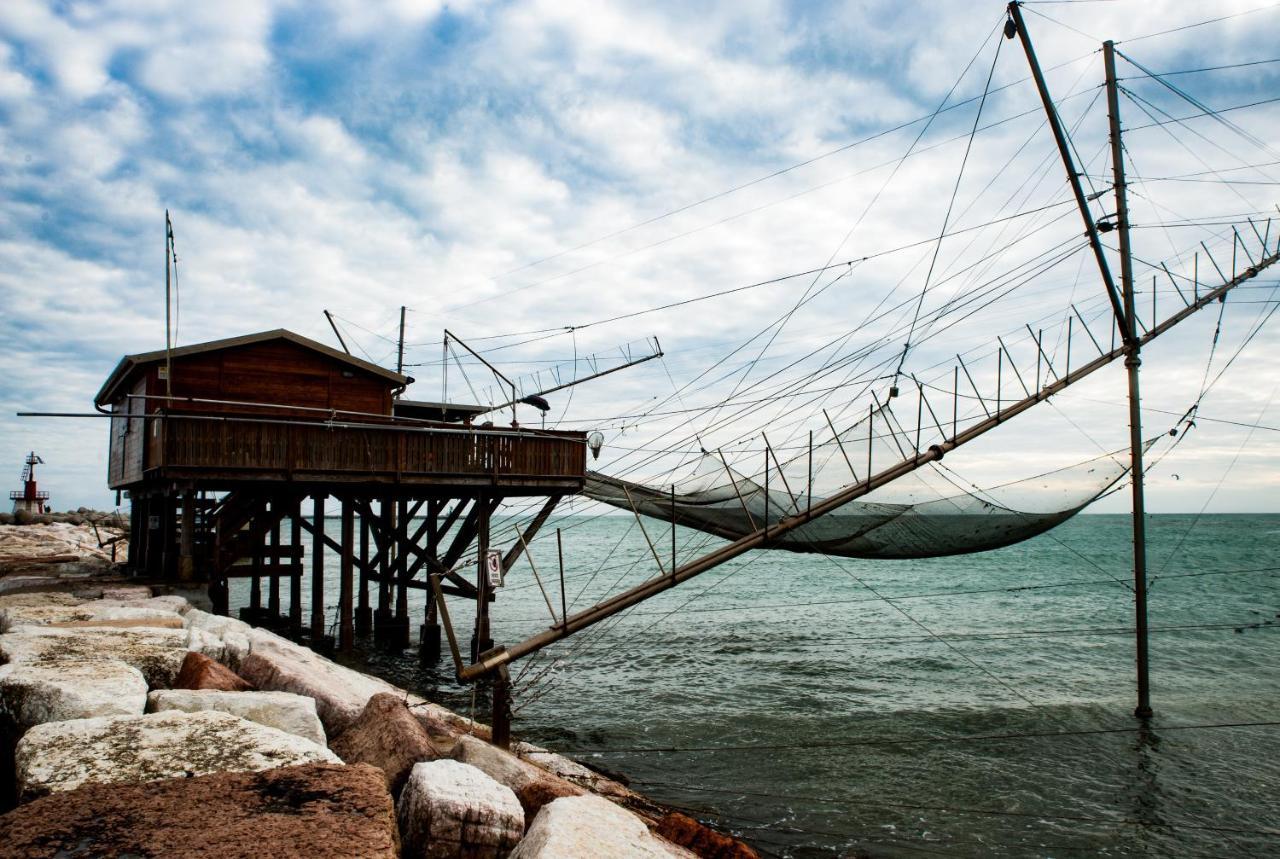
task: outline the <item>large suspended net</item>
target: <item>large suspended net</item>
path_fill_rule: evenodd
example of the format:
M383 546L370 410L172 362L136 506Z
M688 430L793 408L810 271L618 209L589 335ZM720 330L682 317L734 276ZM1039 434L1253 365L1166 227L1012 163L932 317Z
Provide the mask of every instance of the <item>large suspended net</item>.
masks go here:
M889 559L923 558L987 551L1029 539L1062 523L1106 493L1128 474L1128 466L1118 454L1109 454L1033 477L984 489L964 485L947 466L932 463L771 541L768 548L860 558ZM848 486L915 455L915 432L905 433L889 408L884 406L845 431L788 459L779 460L772 448L736 453L734 466L720 451L703 452L689 476L662 487L589 472L583 494L602 503L734 540L816 505L841 487ZM758 470L744 474L744 454L757 457Z

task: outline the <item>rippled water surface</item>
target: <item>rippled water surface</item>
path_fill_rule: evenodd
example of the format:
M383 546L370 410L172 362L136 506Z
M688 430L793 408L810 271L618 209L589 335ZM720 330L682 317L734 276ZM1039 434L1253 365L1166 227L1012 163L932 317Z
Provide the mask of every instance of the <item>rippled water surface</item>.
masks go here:
M867 562L764 551L749 554L515 666L515 734L627 777L637 789L740 835L764 854L791 856L995 855L999 856L1280 855L1280 726L1280 707L1280 516L1152 516L1150 529L1153 720L1144 732L1135 720L1128 517L1082 516L1028 543L980 555L919 561ZM650 549L629 517L564 518L567 600L580 608L652 573ZM548 624L548 607L527 563L518 565L494 607L495 638L510 644ZM473 698L444 670L427 669L411 653L365 655L365 668L468 712ZM537 542L534 558L552 607L561 608L554 538ZM669 530L645 523L659 554L669 553ZM472 613L456 599L454 621L468 638ZM681 532L679 541L690 553L704 538ZM421 594L412 594L415 627L422 613ZM487 719L483 695L476 714Z

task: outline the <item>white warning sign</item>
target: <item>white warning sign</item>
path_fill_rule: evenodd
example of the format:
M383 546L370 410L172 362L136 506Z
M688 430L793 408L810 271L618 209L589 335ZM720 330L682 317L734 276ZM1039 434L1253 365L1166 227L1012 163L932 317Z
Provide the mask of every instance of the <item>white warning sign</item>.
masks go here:
M504 578L502 568L502 556L500 551L494 550L490 550L486 553L485 560L485 569L488 586L491 588L501 588L504 584Z

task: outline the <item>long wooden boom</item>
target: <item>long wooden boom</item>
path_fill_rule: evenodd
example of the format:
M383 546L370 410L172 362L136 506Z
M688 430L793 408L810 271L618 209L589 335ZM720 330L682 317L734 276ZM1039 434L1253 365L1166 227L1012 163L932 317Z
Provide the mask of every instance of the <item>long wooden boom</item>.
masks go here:
M1120 345L1032 394L999 409L993 414L957 433L953 437L914 455L795 514L744 536L703 556L566 618L559 624L509 647L500 647L481 655L480 660L459 671L459 680L474 680L676 586L751 550L765 546L778 537L821 517L942 457L947 453L973 440L1124 356L1129 347ZM1206 306L1221 299L1230 291L1280 260L1280 252L1267 255L1255 265L1200 297L1138 338L1139 345L1145 345Z

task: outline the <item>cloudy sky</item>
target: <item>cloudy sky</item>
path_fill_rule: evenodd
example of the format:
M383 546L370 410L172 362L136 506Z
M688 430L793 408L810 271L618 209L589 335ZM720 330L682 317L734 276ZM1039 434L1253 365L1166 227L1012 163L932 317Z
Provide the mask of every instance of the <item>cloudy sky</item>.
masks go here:
M446 326L516 374L544 372L591 354L616 363L620 345L657 336L667 357L552 399L551 423L606 432L602 469L662 478L677 461L649 461L654 451L722 445L735 458L759 457L762 426L776 447L797 449L808 431L861 414L913 335L903 371L945 388L958 351L982 373L1000 334L1030 374L1035 355L1024 322L1045 330L1053 361L1065 361L1062 325L1073 302L1105 341L1105 300L1017 42L1000 39L1004 5L995 2L697 3L456 2L219 2L6 0L0 7L0 471L16 489L23 454L34 447L49 461L42 478L59 508L114 503L105 488L106 425L96 420L14 418L16 410L83 411L120 355L164 346L164 210L173 213L179 261L179 344L281 327L337 345L321 311L333 311L356 353L393 365L399 306L407 306L410 397L435 400L443 391L440 339ZM1027 20L1094 191L1109 188L1099 43L1105 38L1204 106L1229 110L1215 118L1122 59L1134 214L1143 308L1160 260L1188 287L1200 241L1229 266L1232 223L1274 214L1276 165L1279 8L1254 0L1118 0L1028 5ZM1252 338L1216 384L1207 387L1274 304L1274 275L1225 308L1216 349L1217 308L1150 348L1144 366L1148 427L1167 429L1207 386L1196 430L1152 474L1152 510L1280 510L1280 404L1272 403L1280 360L1273 325ZM968 479L989 482L1033 474L1124 446L1123 374L1109 371L1024 423L1002 428L955 465ZM464 362L447 379L451 398L489 397L483 371ZM1156 290L1162 316L1180 300L1167 277ZM955 304L969 297L983 311L959 320ZM768 282L667 310L639 311ZM1201 282L1219 282L1201 253ZM993 304L994 287L1019 284ZM1077 327L1075 355L1088 352Z

